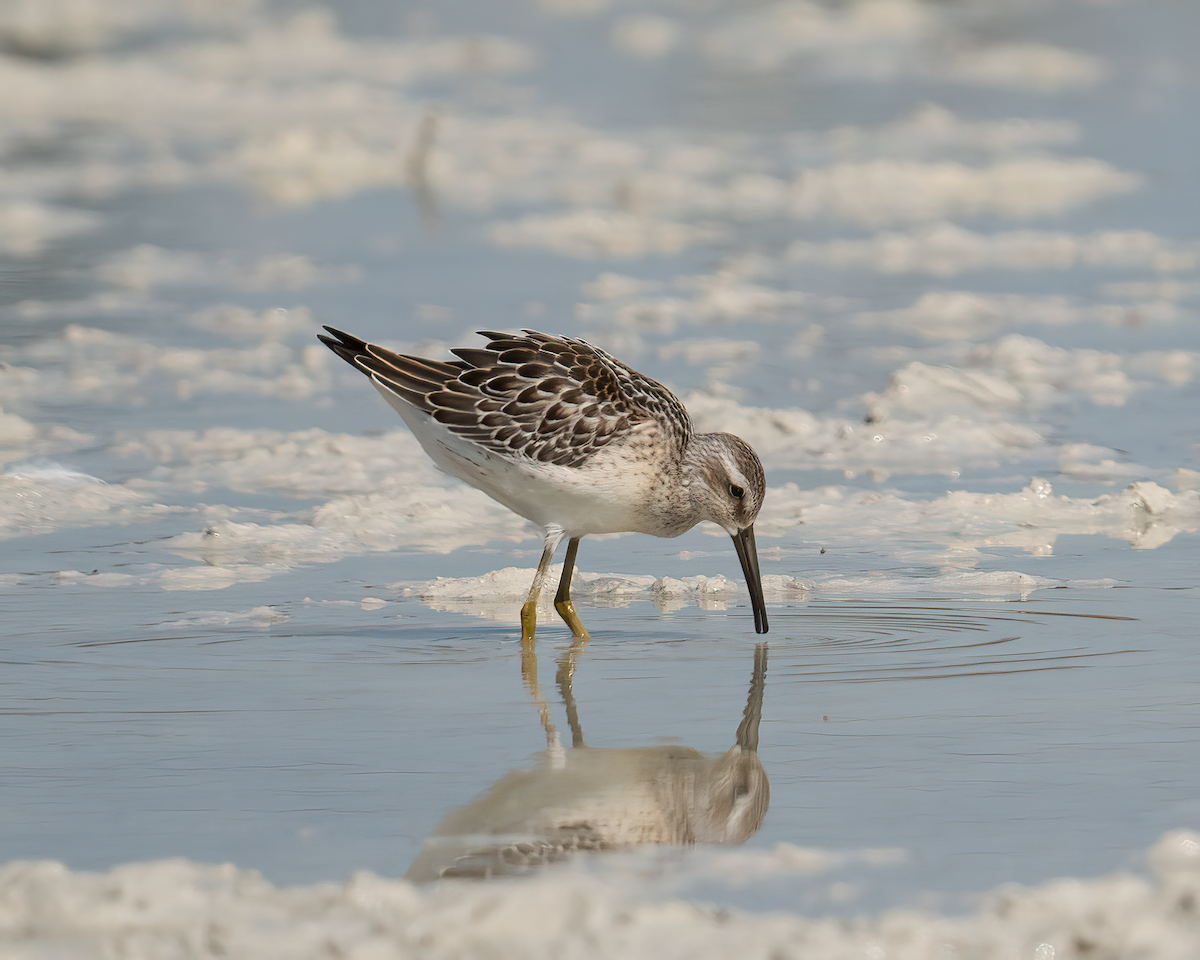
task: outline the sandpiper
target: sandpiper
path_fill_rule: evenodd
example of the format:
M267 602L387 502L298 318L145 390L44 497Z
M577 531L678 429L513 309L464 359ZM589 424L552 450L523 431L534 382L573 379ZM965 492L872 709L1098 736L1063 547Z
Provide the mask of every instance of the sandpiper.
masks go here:
M753 449L738 437L724 433L696 434L682 402L668 389L584 341L525 330L522 336L481 330L488 347L453 349L456 361L441 361L400 354L327 326L320 341L366 375L408 426L439 469L468 483L544 529L544 551L521 613L522 641L533 642L537 601L556 548L565 537L569 541L554 607L579 640L589 637L571 602L570 584L580 538L589 534L636 532L674 538L705 519L719 524L733 540L749 590L757 634L768 631L753 525L766 494L763 468Z
M563 747L553 726L544 720L548 750L535 768L510 771L467 806L447 813L405 875L412 882L426 882L443 878L483 878L525 873L581 852L620 850L646 845L741 845L758 831L770 806L770 779L757 753L767 664L767 644L756 644L750 689L733 747L714 757L683 745L624 748L586 746L575 711L569 676L560 685L572 730L572 749Z

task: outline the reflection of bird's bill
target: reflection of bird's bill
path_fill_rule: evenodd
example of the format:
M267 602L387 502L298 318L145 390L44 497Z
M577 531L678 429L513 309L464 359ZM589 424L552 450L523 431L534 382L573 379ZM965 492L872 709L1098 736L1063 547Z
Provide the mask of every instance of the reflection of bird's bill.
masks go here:
M732 537L750 594L755 623L755 629L757 634L766 634L769 628L766 613L753 527L752 525L732 535Z
M768 645L764 643L756 644L752 679L743 718L737 730L736 739L737 745L744 751L757 752L764 695Z

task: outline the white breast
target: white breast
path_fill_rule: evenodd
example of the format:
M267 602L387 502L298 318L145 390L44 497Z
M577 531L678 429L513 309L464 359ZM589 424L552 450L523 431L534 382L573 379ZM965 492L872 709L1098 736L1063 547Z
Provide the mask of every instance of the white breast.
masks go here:
M615 451L602 450L583 468L573 468L494 453L459 436L428 415L417 410L390 391L377 385L380 393L401 416L437 468L472 485L521 516L542 527L552 524L561 526L568 537L632 531L649 533L641 505L645 503L651 478L635 468Z

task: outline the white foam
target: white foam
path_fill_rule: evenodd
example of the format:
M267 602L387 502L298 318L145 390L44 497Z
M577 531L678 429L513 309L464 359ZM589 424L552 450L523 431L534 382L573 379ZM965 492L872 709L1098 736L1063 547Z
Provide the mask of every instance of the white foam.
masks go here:
M88 321L95 323L97 318L118 315L124 317L149 315L171 309L168 305L155 300L141 292L132 292L125 290L100 290L82 298L66 300L23 300L4 308L3 313L25 322L33 323L50 320Z
M1081 395L1102 406L1121 406L1137 391L1157 384L1182 385L1191 381L1200 367L1200 354L1186 351L1127 353L1053 347L1035 338L1012 334L990 343L977 346L964 355L960 366L911 363L893 373L882 392L864 395L869 421L876 424L892 417L911 417L927 422L955 411L976 420L998 420L1020 410L1036 411Z
M368 494L404 485L413 487L444 486L451 483L431 465L410 433L403 429L377 436L334 434L315 428L291 432L264 429L246 430L230 427L214 427L203 430L154 430L120 440L113 449L116 455L129 458L143 457L156 467L152 474L159 480L200 490L216 485L244 492L267 489L299 497L350 494Z
M579 258L638 258L655 253L669 254L720 238L719 230L704 218L768 218L784 215L803 220L830 219L873 226L904 222L936 221L951 216L994 215L1014 219L1059 213L1106 196L1138 188L1141 178L1091 158L1022 157L985 166L971 166L960 162L881 159L800 170L793 178L737 169L736 152L694 171L672 165L670 155L659 151L650 154L629 143L629 160L642 154L641 162L605 163L592 179L596 185L609 183L614 175L620 176L628 210L586 205L564 213L531 215L491 226L489 237L501 246L536 246ZM599 197L581 193L581 186L563 187L581 206L602 199L613 204L612 190ZM574 172L587 177L587 169Z
M1005 160L982 168L950 161L920 163L912 160L880 159L862 163L847 163L802 172L791 186L780 186L775 204L801 219L833 218L875 227L900 222L932 221L950 217L990 215L1019 220L1059 212L1111 195L1137 189L1142 179L1096 159L1033 157Z
M606 258L639 259L654 254L675 254L696 245L716 240L720 233L716 227L673 222L665 219L606 209L583 209L556 215L533 215L507 222L496 223L489 230L489 238L501 247L535 247L582 259Z
M193 591L220 590L242 583L260 582L290 569L292 565L284 563L259 565L247 563L218 566L201 565L193 567L164 569L156 579L147 582L157 582L164 590Z
M359 40L341 34L330 11L317 9L282 16L258 15L251 0L212 4L176 4L169 13L161 5L112 0L121 15L105 13L94 0L50 0L46 16L30 17L40 4L21 2L22 19L40 21L22 26L0 12L0 34L35 51L100 44L124 26L153 30L157 21L226 21L236 27L221 39L209 31L172 38L173 42L55 62L53 70L32 59L0 57L0 87L8 94L0 105L0 125L17 135L40 136L84 122L105 147L84 160L58 159L38 171L38 196L107 195L141 185L239 180L283 202L309 202L323 196L343 195L376 183L407 184L411 171L396 157L406 149L427 110L422 100L409 101L402 88L429 79L501 76L525 69L533 62L530 49L509 39L487 35L429 37L414 41ZM16 208L25 221L36 212L34 225L0 233L36 251L62 223L33 205ZM33 174L17 170L0 177L0 195L21 176L28 187ZM28 201L31 191L14 189L12 195Z
M38 460L10 465L2 475L21 479L62 483L93 483L102 484L103 480L53 461Z
M770 603L799 600L814 592L836 593L866 589L876 595L921 593L951 596L1026 596L1031 590L1079 583L1046 580L1020 571L980 572L969 569L990 551L1019 549L1039 556L1052 554L1058 536L1100 534L1149 550L1184 532L1200 532L1200 491L1185 471L1175 471L1176 492L1144 479L1114 493L1092 498L1055 495L1050 484L1040 478L1014 493L975 493L958 490L930 500L842 487L801 488L791 484L771 488L756 525L764 557L787 561L808 573L812 563L793 559L794 547L776 555L763 540L800 533L806 543L827 543L840 550L860 543L946 567L939 575L804 580L785 573L763 576L764 593ZM533 532L526 522L463 487L440 488L340 497L307 514L309 522L281 515L272 522L238 521L230 508L208 508L208 525L170 537L160 545L170 553L198 562L194 567L153 567L113 577L88 577L86 583L116 587L126 582L157 584L167 589L206 590L266 579L300 564L321 564L368 552L400 549L439 552L492 541L527 539ZM78 480L0 477L0 498L7 493L13 504L7 536L49 531L59 526L138 522L169 512L134 489ZM704 573L681 579L579 571L574 580L575 595L593 605L623 605L650 600L666 611L692 605L719 610L745 593L742 581ZM400 595L417 597L436 609L457 610L507 622L529 588L534 570L508 567L479 576L393 585ZM1102 448L1068 451L1066 469L1119 481L1129 472L1104 462L1088 466ZM480 497L482 511L463 506L463 497ZM724 538L718 527L703 530ZM549 611L550 591L541 597Z
M1171 323L1185 316L1174 301L1155 291L1131 304L1084 303L1062 295L1041 296L978 293L966 290L937 290L924 293L909 306L891 310L865 312L855 315L854 321L868 327L913 334L927 340L975 340L997 335L1019 326L1037 325L1052 326L1089 323L1102 323L1113 326L1139 326L1145 323Z
M0 197L0 253L12 256L28 257L40 253L55 241L96 228L101 219L92 212L50 205L32 200L6 202Z
M841 159L867 159L875 157L906 159L934 157L941 158L959 153L975 156L1003 156L1039 148L1070 146L1079 140L1079 124L1066 118L1044 119L1013 117L1003 120L977 120L960 117L940 105L927 102L900 119L875 127L842 125L816 135L804 131L790 135L787 142L793 155L820 162L829 157Z
M921 419L894 419L881 424L865 423L860 419L817 416L802 408L768 409L743 406L727 396L691 392L684 399L698 430L732 432L751 444L770 469L782 467L837 470L850 477L865 473L880 481L895 473L941 474L956 477L969 466L1013 462L1049 452L1048 444L1037 427L999 418L991 419L951 410L930 411ZM988 386L988 380L979 378L964 381L979 395ZM1005 385L996 383L998 389L1009 390ZM941 399L933 392L931 402Z
M991 269L1016 270L1038 270L1111 267L1149 269L1161 272L1194 270L1200 263L1200 244L1167 240L1147 231L1104 231L1085 235L1026 230L981 234L944 221L909 233L884 233L865 240L796 241L788 248L789 259L847 268L871 269L883 273L923 273L938 276L949 276L970 270Z
M1016 571L951 571L935 576L897 577L884 574L854 577L831 576L815 578L810 592L823 597L867 596L872 598L906 596L931 596L947 599L977 600L982 599L1002 601L1017 599L1026 600L1034 591L1072 586L1078 588L1113 587L1116 581L1082 582L1043 577Z
M1052 214L1136 187L1140 179L1096 159L1023 153L1072 141L1076 130L1065 121L964 121L935 106L874 130L849 128L794 135L778 163L763 163L763 142L747 136L691 143L669 130L605 132L545 111L474 111L451 98L447 109L435 111L405 89L421 79L509 75L532 65L533 51L500 37L437 37L395 42L346 36L328 11L318 9L276 18L243 9L238 29L223 39L188 37L118 56L97 55L44 70L7 58L0 62L0 86L12 93L0 110L18 129L48 129L81 121L99 126L111 149L81 166L63 161L40 173L42 198L74 193L104 195L143 184L236 180L281 203L304 204L384 185L402 187L472 211L535 206L537 212L491 225L486 234L500 245L545 248L576 257L632 257L677 252L721 237L715 222L733 218L820 217L874 225L978 214L1020 217ZM785 3L729 20L712 41L732 56L779 61L799 49L838 59L851 73L887 75L901 59L911 67L930 58L924 45L942 36L939 16L914 0L859 0L836 10L810 3ZM115 257L101 270L106 281L130 289L217 282L248 289L299 289L317 282L346 282L358 277L350 268L314 264L301 257L281 257L248 267L231 260L143 246ZM641 56L661 56L682 41L676 23L658 14L634 14L616 21L616 42ZM999 50L987 62L1059 63L1021 75L1067 75L1080 57L1048 48ZM43 227L6 232L34 251L66 227L25 191L16 192ZM115 19L159 16L140 4ZM978 162L981 152L1003 155L993 162ZM189 6L182 19L204 19ZM222 18L237 21L236 3ZM946 158L947 147L965 156Z
M983 571L948 568L939 574L839 576L805 578L776 574L762 576L764 599L770 604L804 602L813 597L869 596L874 597L934 596L947 599L994 600L1026 599L1037 590L1071 587L1079 589L1113 587L1117 581L1072 581L1038 576L1018 571ZM576 571L572 580L572 598L589 607L627 607L637 602L650 602L665 613L692 607L707 610L725 610L734 602L746 602L748 595L743 582L720 575L699 575L681 578ZM525 600L535 572L534 568L507 567L475 577L439 578L421 583L396 583L388 588L401 596L417 598L432 609L458 612L501 622L514 622L519 605ZM544 589L537 600L541 616L553 616L553 591ZM552 565L546 583L556 583L561 574L561 565Z
M798 336L808 338L803 356L810 355L826 325L851 323L868 331L896 331L936 342L982 340L1022 327L1097 324L1129 328L1190 321L1194 314L1179 303L1190 295L1190 285L1176 281L1130 285L1112 293L1121 302L1096 302L1060 295L995 294L962 289L926 291L906 307L866 311L847 297L823 296L789 288L774 265L760 257L731 258L711 273L651 281L606 271L580 289L586 300L576 306L576 316L594 326L609 348L633 358L644 349L643 333L670 334L687 325L710 326L755 321L809 322ZM963 263L937 265L932 259L925 263L908 262L905 268L957 272ZM830 246L815 244L798 253L802 259L831 254ZM659 355L673 356L665 346Z
M6 45L29 55L51 57L102 47L124 36L174 21L206 26L239 21L256 11L258 0L192 0L166 5L150 0L8 0L0 9L0 36Z
M728 263L710 274L677 276L669 281L645 281L610 272L603 273L594 281L584 285L583 294L598 302L577 304L576 315L598 327L594 341L630 359L643 349L642 332L672 334L682 325L715 325L796 318L821 311L844 312L845 298L827 297L759 282L756 275L770 268L751 257Z
M532 532L531 524L477 492L456 484L448 486L426 487L409 486L397 492L338 498L315 511L312 522L316 529L344 534L367 550L388 550L406 547L437 553L447 553L459 547L504 540L515 541L526 539Z
M237 582L261 580L298 565L329 563L363 553L401 549L438 553L498 540L521 540L531 535L532 527L524 520L492 503L476 491L444 486L428 487L402 483L394 485L394 493L338 497L304 514L309 522L284 519L266 523L221 518L219 509L208 512L218 515L202 529L182 532L161 542L164 550L203 564L195 568L172 568L161 575L162 584L172 589L215 589ZM472 509L475 498L483 501L478 512Z
M1122 300L1136 300L1176 302L1200 298L1200 282L1183 280L1168 277L1148 280L1106 282L1100 286L1100 292L1104 296Z
M281 570L296 564L334 561L350 553L357 553L352 541L343 534L318 530L306 524L288 523L262 524L219 519L198 530L178 534L163 543L168 551L179 556L201 561L211 570L241 566L274 567Z
M236 563L218 566L169 566L157 563L123 564L123 572L93 570L89 572L71 569L56 571L49 578L50 583L97 588L124 588L134 586L148 586L173 591L208 591L225 589L236 584L260 582L291 569L289 564L268 564ZM206 611L168 623L175 626L245 623L263 626L286 618L286 614L269 607L258 607L246 613ZM27 576L26 580L37 580Z
M90 476L60 467L36 469L28 475L7 473L0 476L0 539L48 533L58 529L143 522L173 512L173 508L154 503L143 493L118 484L106 484Z
M847 865L888 866L904 863L912 859L909 851L899 848L865 848L854 850L835 850L800 846L784 841L767 850L742 848L738 849L697 848L688 874L702 876L730 885L745 885L776 877L781 878L818 875Z
M74 569L61 570L53 573L51 581L56 584L67 584L72 585L85 584L89 586L115 588L159 583L164 569L159 565L147 564L139 566L139 573L121 573L93 571L87 572Z
M1070 142L1075 131L1061 121L964 122L933 106L875 130L844 129L795 135L779 169L763 168L761 142L745 137L704 144L685 142L669 131L612 133L544 113L474 115L464 108L434 112L399 89L420 78L514 72L530 65L531 51L498 37L443 38L391 43L343 36L326 10L279 19L251 18L233 40L193 40L123 58L96 57L49 72L0 63L0 84L14 91L40 123L101 122L130 158L120 163L95 160L88 171L55 167L50 193L82 189L101 195L142 183L236 178L281 203L302 204L382 185L400 186L473 211L527 205L546 209L491 225L486 234L499 245L543 248L570 256L627 258L676 253L720 238L717 222L733 218L819 217L875 226L983 213L1016 218L1055 213L1136 187L1140 179L1093 158L1020 154L1020 150ZM808 4L781 5L765 16L781 20L753 50L758 57L784 34L812 49L841 45L850 62L876 64L875 43L888 47L926 36L938 19L912 0L862 0L839 12ZM101 269L106 282L132 289L217 282L248 289L300 289L313 283L353 281L355 271L285 256L247 268L234 261L144 245L114 258ZM618 42L642 55L659 56L671 49L677 33L669 19L648 13L617 21ZM920 158L950 146L970 154L970 159ZM1005 154L996 162L978 163L979 151ZM196 154L198 128L208 144Z
M1064 476L1079 480L1096 480L1109 482L1122 481L1127 482L1146 477L1154 471L1139 464L1114 459L1112 449L1085 443L1075 443L1062 445L1057 451L1059 470Z
M1093 87L1108 75L1105 63L1092 54L1035 42L982 45L953 29L947 19L913 0L857 0L832 7L802 0L782 0L733 14L705 37L701 48L720 63L743 70L778 71L798 60L827 77L881 82L905 77L951 79L963 83L1025 90L1047 94Z
M949 63L949 72L953 78L961 82L1050 93L1090 88L1103 80L1108 73L1106 65L1097 57L1080 51L1066 49L1042 43L1027 42L1005 44L960 51Z
M991 367L954 369L910 365L876 400L878 423L819 417L803 410L762 410L702 393L685 398L699 429L734 431L754 445L770 469L797 467L869 473L879 482L900 471L955 475L967 466L1057 454L1067 475L1111 482L1142 480L1121 493L1095 498L1052 497L1041 480L1019 493L978 494L961 491L930 499L836 487L802 489L790 484L771 488L757 526L761 539L800 532L806 539L837 543L873 540L904 552L905 531L919 529L936 556L971 558L991 547L1009 546L1047 554L1063 533L1103 533L1147 548L1197 526L1196 495L1180 486L1175 494L1146 479L1157 474L1124 461L1107 448L1081 445L1052 448L1035 428L1014 423L1008 413L1055 402L1072 391L1091 391L1101 400L1114 396L1112 372L1148 370L1166 378L1180 371L1169 355L1135 355L1112 363L1113 355L1063 350L1020 337L990 345L976 359ZM290 432L216 428L204 431L153 431L118 442L115 454L149 461L143 477L117 489L146 503L173 487L199 492L222 487L245 492L272 490L294 497L328 498L324 504L287 515L241 518L225 508L210 510L210 533L193 529L165 542L166 549L206 565L195 574L176 567L159 577L165 584L221 586L249 578L260 579L297 564L322 563L365 552L403 548L436 552L495 541L521 541L533 535L531 526L482 494L437 473L407 430L369 438L312 430ZM521 570L509 592L488 595L523 596L533 574Z
M478 605L481 612L487 602L502 601L507 611L500 619L512 617L510 603L523 601L526 597L535 572L534 568L505 567L476 577L454 578L439 578L419 583L396 583L389 588L404 596L415 596L438 609L460 609L459 604ZM635 600L648 598L654 588L656 577L643 575L599 574L577 569L572 581L572 592L579 597L587 597L602 606L627 606ZM545 590L539 597L539 607L545 611L553 609L553 597ZM547 582L557 582L562 572L562 564L553 564Z
M678 44L680 30L676 23L664 16L653 14L639 14L623 17L614 24L612 31L612 39L615 46L625 52L646 59L658 59L670 53Z
M256 311L236 305L220 304L199 311L188 318L188 322L196 328L215 333L231 339L269 341L278 341L302 338L309 342L317 334L319 327L308 308L302 306L291 309L276 307Z
M572 579L572 597L595 607L626 607L635 602L652 601L659 609L670 612L692 606L710 610L723 610L746 592L742 585L721 575L702 575L680 578L593 572L577 570ZM398 583L390 587L402 596L416 597L432 609L454 611L503 622L512 621L519 606L526 598L535 573L533 568L508 567L475 577L457 578L439 578L421 583ZM771 601L802 596L806 588L803 583L788 576L763 577L764 595ZM543 590L538 599L539 608L545 616L553 612L553 590ZM552 565L546 583L556 583L561 574L561 565Z
M33 456L74 449L90 441L90 437L61 424L49 423L34 423L15 414L7 412L0 406L0 468L25 460ZM16 379L15 372L11 367L4 371L6 376Z
M15 445L25 443L35 438L37 434L37 428L30 422L14 414L5 413L0 408L0 444L10 448Z
M286 613L274 607L264 605L241 611L219 611L207 610L190 612L175 620L163 621L162 626L190 628L212 626L221 626L234 624L255 626L261 628L267 628L274 624L286 621L289 617Z
M344 554L408 546L438 552L495 540L521 540L533 532L532 526L480 492L438 472L408 430L368 437L329 433L315 428L292 432L212 428L204 431L160 430L125 439L113 451L122 457L147 459L157 466L149 472L154 484L174 484L199 492L218 486L244 492L271 490L294 497L328 497L328 502L304 514L309 523L297 524L289 535L293 562L316 562L328 550L330 560ZM251 552L257 536L247 527L225 536L222 551L243 542ZM250 554L237 562L250 562Z
M1066 878L1028 887L1010 884L987 895L970 914L952 917L906 907L848 920L777 912L766 915L710 908L652 893L667 867L636 873L637 858L610 857L599 869L557 868L519 882L445 883L424 888L362 872L343 882L278 889L255 871L179 859L122 865L102 874L74 871L54 862L12 862L0 868L0 887L10 908L0 921L12 960L124 954L160 956L186 951L257 960L335 955L370 958L443 957L620 956L626 958L762 956L793 954L827 958L972 956L981 960L1033 957L1039 960L1079 954L1083 944L1100 946L1114 957L1186 958L1200 954L1200 937L1190 907L1200 896L1200 834L1182 830L1167 834L1148 852L1149 876L1125 873L1093 878ZM830 855L785 848L755 857L743 851L708 851L697 859L706 872L725 878L724 861L732 873L757 879L783 873L820 876ZM829 884L831 899L854 897L854 888ZM896 856L884 851L883 864Z
M781 535L803 522L802 535L810 542L844 545L863 542L879 545L917 530L922 548L945 564L971 565L987 550L1022 550L1036 556L1052 556L1057 538L1066 535L1101 535L1124 541L1139 549L1155 549L1181 533L1200 533L1200 492L1191 489L1175 493L1151 481L1134 482L1118 492L1094 497L1072 497L1054 494L1050 482L1036 477L1020 491L1009 493L978 493L959 489L929 500L910 499L893 492L873 492L835 487L802 489L791 483L771 490L755 527L761 537Z
M556 16L579 17L591 16L606 10L611 4L612 0L537 0L539 7L545 12Z
M1170 474L1168 482L1176 492L1200 490L1200 471L1187 468L1179 468Z
M746 69L774 71L801 54L816 58L828 72L880 78L899 73L911 48L937 31L937 20L928 9L913 0L859 0L834 8L800 0L773 3L750 13L735 15L705 37L704 49L710 56Z
M501 74L526 70L532 63L531 50L514 40L485 34L466 37L440 36L411 41L352 38L339 32L335 14L329 9L313 8L291 14L275 22L260 22L236 39L197 44L177 54L185 70L217 79L241 80L247 77L293 81L341 77L392 85L406 85L422 80L461 74L468 71L480 74Z
M10 353L14 358L35 366L9 368L4 386L11 391L7 397L41 401L86 400L122 405L143 405L156 386L163 384L184 400L201 393L234 393L302 400L329 390L327 351L316 343L293 347L270 341L238 349L226 348L211 349L164 347L130 336L70 323L58 336L37 341Z
M761 351L761 345L757 341L697 338L677 341L660 347L657 352L659 357L665 360L681 357L692 365L705 365L710 380L725 381L736 378L750 370L758 359Z
M1172 386L1180 386L1191 381L1200 366L1200 353L1188 351L1164 351L1113 353L1091 349L1073 349L1052 347L1034 338L1013 334L992 343L975 347L968 355L967 362L973 366L993 370L1021 390L1023 396L1036 405L1045 405L1064 393L1082 392L1099 405L1120 405L1141 385L1135 377L1147 377Z
M252 264L246 264L236 257L204 254L188 251L172 250L149 244L141 244L110 258L97 268L97 275L108 284L133 290L144 291L163 286L228 286L249 290L275 289L297 291L322 282L353 282L361 278L361 269L351 265L341 266L319 265L303 255L287 255L264 258Z

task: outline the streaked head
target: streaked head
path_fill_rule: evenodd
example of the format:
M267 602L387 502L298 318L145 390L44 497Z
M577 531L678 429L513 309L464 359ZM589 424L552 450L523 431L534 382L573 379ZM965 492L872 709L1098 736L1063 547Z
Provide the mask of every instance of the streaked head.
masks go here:
M730 535L735 545L751 597L757 634L765 634L768 629L753 527L766 494L765 475L760 460L752 448L740 438L730 434L718 433L700 435L692 438L694 479L701 486L696 492L702 519L717 523Z

